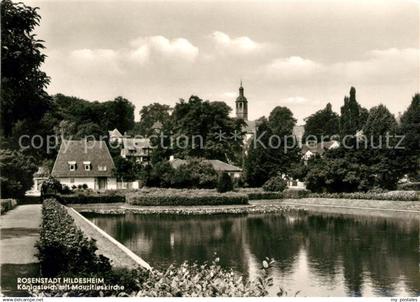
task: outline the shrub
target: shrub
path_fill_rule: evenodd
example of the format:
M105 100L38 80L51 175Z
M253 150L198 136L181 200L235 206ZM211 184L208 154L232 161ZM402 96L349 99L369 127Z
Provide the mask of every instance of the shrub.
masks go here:
M255 280L251 280L229 270L224 269L218 264L219 260L217 257L216 260L209 264L198 265L185 262L179 266L171 265L164 271L151 270L148 274L145 283L142 284L141 289L136 295L138 296L157 297L253 297L265 296L269 294L269 287L273 286L272 277L270 274L270 265L274 262L271 260L264 260L262 266L262 274ZM279 296L283 295L280 288Z
M56 196L59 201L64 204L78 204L101 203L124 203L126 199L124 195L111 194L79 193L74 194L70 194L66 195L61 194Z
M62 187L61 194L71 194L72 192L72 191L67 185L63 185Z
M97 249L94 241L87 239L79 229L77 229L72 218L66 211L63 206L52 199L48 199L44 201L42 212L42 223L41 227L40 240L37 245L42 275L48 277L52 277L64 274L74 274L95 273L104 272L110 269L110 265L109 260L104 257L100 258L95 254Z
M185 262L180 265L171 265L166 269L161 271L153 269L149 271L141 270L133 270L119 277L119 280L129 280L136 282L139 286L140 290L127 293L120 293L119 296L152 297L260 297L268 295L270 288L274 286L272 276L271 267L274 261L267 258L262 263L259 275L256 279L251 279L229 270L222 268L219 264L219 260L217 257L214 261L200 265L196 263L192 264ZM32 293L37 296L55 296L59 297L69 293L61 291L54 291L52 292ZM88 296L87 292L82 291L70 293L70 296ZM287 292L280 288L276 296L287 296ZM120 284L122 283L112 282L109 284ZM300 292L296 292L295 296Z
M40 196L23 196L25 197L18 198L17 203L18 201L18 205L31 204L41 204L42 202L42 200Z
M61 193L62 189L62 185L59 180L51 177L50 178L44 181L41 186L41 196L44 197L52 196L56 194Z
M281 192L250 192L248 193L247 193L249 200L263 200L278 199L282 199L283 197L283 193Z
M309 195L309 197L316 198L326 198L347 199L356 199L379 200L383 200L406 201L415 201L419 200L419 196L418 196L416 191L389 191L391 192L379 193L370 192L364 193L365 192L345 193L313 193Z
M1 208L1 215L2 215L8 211L14 208L17 204L16 200L14 199L2 199L0 200Z
M207 189L216 188L218 181L218 176L216 172L211 164L200 159L189 159L186 163L181 165L176 169L174 170L173 177L171 181L171 187L178 188L198 188Z
M420 191L420 182L414 182L410 183L406 183L398 185L398 189L400 190L407 191Z
M174 189L160 190L150 189L152 190L140 190L126 195L126 199L129 204L136 205L152 206L171 205L182 205L186 206L201 205L221 205L244 204L248 204L248 196L245 194L231 192L227 193L220 193L210 190L178 190Z
M269 180L264 183L263 187L262 187L264 191L271 192L281 192L285 190L287 186L287 181L285 180L280 176L276 176L269 179Z
M223 193L234 190L233 189L233 184L232 179L229 175L229 174L225 172L221 174L218 180L217 189L217 190L219 193Z
M135 271L113 271L109 259L101 255L96 254L97 249L95 241L87 238L80 229L76 227L72 218L66 211L64 206L60 204L53 199L48 199L44 201L42 211L42 222L40 235L40 239L36 245L38 252L37 256L40 262L41 274L44 277L95 277L105 278L105 283L112 284L117 284L125 286L127 291L132 291L140 289L133 279L124 278L126 274L135 274ZM97 291L95 292L85 292L84 295L98 295ZM72 291L66 293L72 296ZM116 292L107 292L110 294Z
M283 198L288 199L294 199L307 198L310 193L311 192L305 189L288 189L284 191L283 192Z
M33 175L36 171L37 167L34 162L34 158L27 156L20 152L6 149L0 149L0 155L1 175L0 179L1 195L4 198L14 198L23 197L26 191L32 187L33 183Z

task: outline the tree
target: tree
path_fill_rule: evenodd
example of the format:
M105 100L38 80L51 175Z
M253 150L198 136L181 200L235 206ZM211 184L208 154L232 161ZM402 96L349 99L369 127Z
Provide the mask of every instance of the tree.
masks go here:
M300 156L299 149L296 143L289 140L283 136L274 133L269 122L264 118L259 120L257 130L254 139L251 143L244 162L246 180L249 186L253 186L260 187L270 178L280 174L284 174L288 175L293 166L300 161ZM284 126L279 123L272 123L277 131L286 135L293 129L294 117L289 115L289 120L283 120ZM285 148L285 143L290 144L290 147ZM271 115L275 116L276 114Z
M342 136L351 135L355 135L358 131L362 129L366 120L368 115L368 111L364 108L360 106L356 99L356 89L353 87L351 87L350 92L350 97L345 96L344 100L344 104L341 108L340 127L340 131Z
M162 161L157 163L152 166L147 164L141 172L141 178L146 186L153 187L165 187L163 188L171 187L175 171L171 165L168 161Z
M3 132L6 138L11 135L13 127L18 120L26 120L30 121L31 127L27 129L29 134L38 128L36 126L50 106L50 99L45 89L49 82L48 76L40 70L40 66L44 61L46 56L41 52L44 48L42 40L38 40L32 32L39 24L40 16L37 12L38 8L34 8L27 6L22 3L15 3L9 0L1 0L1 37L2 43L1 50L1 120Z
M242 131L243 121L229 117L230 110L232 109L223 102L216 102L204 101L196 96L191 96L188 102L181 100L176 105L172 117L173 132L175 142L182 142L175 144L174 154L181 158L189 157L201 157L209 159L217 159L225 161L236 161L241 151L242 141Z
M175 169L171 186L179 188L215 188L217 184L218 176L212 165L202 159L194 158L196 159L189 159L186 164L184 164Z
M114 99L113 101L109 101L102 104L103 109L104 113L104 117L102 120L102 124L104 129L111 130L117 128L122 134L134 128L135 123L134 120L134 111L135 107L130 101L120 96Z
M140 122L137 123L134 130L134 134L138 134L146 137L152 135L156 129L153 129L153 126L157 123L161 123L163 128L170 120L170 116L169 112L171 108L169 105L154 103L146 106L143 106L139 113L140 113Z
M271 129L272 133L281 136L291 135L293 133L293 129L296 124L296 120L293 116L293 114L289 108L285 107L277 106L270 113L268 121L268 125Z
M78 126L78 129L75 138L81 139L88 138L93 138L93 137L98 140L106 136L106 131L97 124L92 122L88 123L82 124Z
M401 123L398 130L399 134L404 136L403 144L404 150L404 158L407 162L407 173L415 180L420 181L420 94L415 94L412 99L412 102L404 113L401 118Z
M324 109L320 110L306 118L305 131L303 137L305 141L309 136L315 136L318 142L321 142L324 136L324 141L329 141L332 136L339 134L340 130L339 131L340 118L338 114L332 111L332 107L329 102Z
M224 172L220 175L217 186L217 192L222 193L228 192L233 190L233 183L231 178L228 173Z
M1 149L0 152L0 165L1 175L0 179L1 189L1 198L14 198L23 197L26 191L27 191L33 186L33 174L36 172L37 168L32 157L26 156L20 152L11 150Z
M405 173L406 167L406 163L401 161L401 151L391 148L373 148L369 145L360 147L357 142L356 138L346 141L346 146L340 146L339 148L330 150L324 153L323 157L317 156L308 161L307 170L305 181L308 189L315 192L343 192L366 191L376 188L380 188L390 190L395 189L398 182Z
M269 179L269 180L264 183L263 188L264 191L273 192L282 192L287 187L287 183L285 179L284 179L280 176L276 176Z
M377 138L381 136L385 136L387 133L391 134L395 134L397 127L397 123L394 117L385 106L381 104L381 105L371 108L369 114L368 118L363 128L363 133L368 137L375 137Z
M123 132L132 129L134 126L134 105L126 99L121 97L117 97L113 101L109 101L101 103L97 101L93 102L74 97L58 94L53 97L53 113L51 113L55 118L51 122L61 123L62 120L66 120L69 125L73 126L68 129L69 135L74 136L80 131L80 127L84 128L89 124L91 128L95 123L102 130L100 131L95 130L95 134L105 135L107 131L116 128ZM54 127L60 126L56 124Z
M122 181L129 182L137 180L139 178L141 171L141 165L133 161L125 159L120 156L117 156L114 160L115 168L113 172L118 181Z

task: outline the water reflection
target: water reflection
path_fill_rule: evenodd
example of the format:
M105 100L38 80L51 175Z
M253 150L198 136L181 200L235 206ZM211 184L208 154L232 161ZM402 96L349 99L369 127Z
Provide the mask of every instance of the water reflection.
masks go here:
M293 293L300 290L302 296L391 296L418 295L420 291L419 254L419 223L416 219L410 221L360 217L350 217L308 214L297 212L285 215L255 215L245 216L211 215L207 216L147 215L130 214L122 215L85 215L92 221L155 267L164 267L173 262L181 263L185 260L203 262L214 258L215 252L220 257L222 265L253 277L258 273L261 261L266 257L274 258L276 262L273 273L276 284Z

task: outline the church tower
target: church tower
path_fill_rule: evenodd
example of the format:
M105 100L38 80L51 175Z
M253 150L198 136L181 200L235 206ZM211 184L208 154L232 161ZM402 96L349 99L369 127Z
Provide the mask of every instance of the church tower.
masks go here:
M244 89L242 85L242 81L240 82L239 95L236 100L236 114L237 118L243 119L244 121L248 121L248 102L245 96L244 95Z

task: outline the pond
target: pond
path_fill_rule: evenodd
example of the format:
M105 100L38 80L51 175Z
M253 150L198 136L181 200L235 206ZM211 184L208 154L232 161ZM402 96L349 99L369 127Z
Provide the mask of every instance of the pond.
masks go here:
M114 215L84 214L86 217L156 268L164 268L173 263L180 263L185 260L203 262L220 257L221 265L253 278L260 273L261 264L265 257L275 258L275 263L272 269L275 284L273 294L281 287L291 296L300 291L299 296L417 296L420 292L419 253L419 220L391 219L353 216L310 214L303 212L293 212L284 214L248 215L201 215L193 216L171 215L144 215L136 214Z

